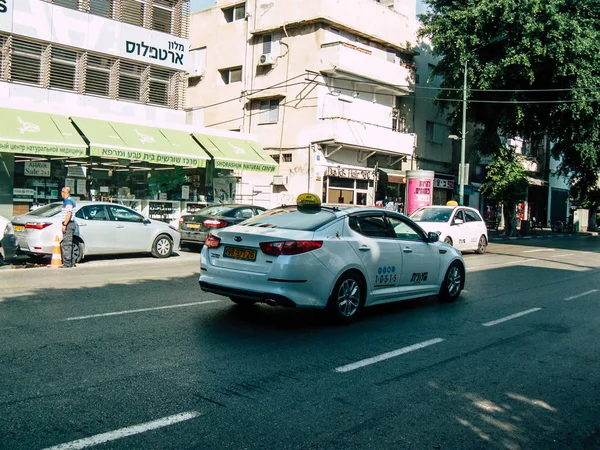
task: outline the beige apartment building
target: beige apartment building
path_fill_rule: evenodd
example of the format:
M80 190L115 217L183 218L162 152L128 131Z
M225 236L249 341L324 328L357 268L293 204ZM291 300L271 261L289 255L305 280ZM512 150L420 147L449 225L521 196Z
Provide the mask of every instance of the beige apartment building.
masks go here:
M218 0L215 7L191 15L190 29L190 66L187 123L254 134L262 146L279 164L276 174L236 170L229 174L236 177L238 200L248 202L270 196L270 206L294 202L300 192L313 192L322 197L323 201L372 205L379 199L402 200L404 195L405 171L419 168L413 158L417 144L414 115L415 110L416 38L415 0L253 0L241 1Z

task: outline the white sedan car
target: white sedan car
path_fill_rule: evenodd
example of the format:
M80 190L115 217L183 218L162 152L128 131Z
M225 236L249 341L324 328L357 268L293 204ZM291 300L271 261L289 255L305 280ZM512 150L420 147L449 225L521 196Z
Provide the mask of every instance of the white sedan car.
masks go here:
M480 254L485 253L488 243L488 235L487 228L484 221L479 212L475 209L470 207L450 206L426 206L418 209L409 215L410 218L421 226L425 231L438 233L440 239L449 244L462 251L474 251Z
M458 299L465 282L465 266L460 252L444 243L439 242L436 234L428 234L406 216L379 208L348 205L320 205L315 195L317 204L284 206L273 209L240 224L214 231L209 235L201 252L199 285L203 291L227 296L238 305L250 305L257 302L290 307L327 308L340 322L349 322L357 318L364 307L437 294L444 302Z

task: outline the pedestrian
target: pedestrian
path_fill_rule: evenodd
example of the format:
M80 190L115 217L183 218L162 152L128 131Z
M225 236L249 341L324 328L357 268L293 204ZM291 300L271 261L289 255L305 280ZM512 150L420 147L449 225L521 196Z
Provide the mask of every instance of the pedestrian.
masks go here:
M76 206L75 202L70 195L71 190L70 187L64 187L61 192L61 195L63 199L62 212L61 216L62 218L62 228L63 238L61 244L63 265L62 268L72 268L75 264L73 252L73 238L76 225L74 219L74 210Z

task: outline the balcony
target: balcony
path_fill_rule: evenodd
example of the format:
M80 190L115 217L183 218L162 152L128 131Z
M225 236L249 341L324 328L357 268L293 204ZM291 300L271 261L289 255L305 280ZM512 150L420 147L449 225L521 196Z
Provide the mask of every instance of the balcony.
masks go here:
M369 152L381 153L398 156L412 156L416 143L416 135L411 133L404 133L396 132L380 126L350 120L338 117L321 119L312 131L309 139L313 142L341 146Z
M284 1L262 0L257 0L257 8L258 12L252 33L260 33L296 24L306 24L324 22L337 25L353 30L369 39L387 43L400 48L405 48L408 42L412 46L416 45L415 35L416 23L407 10L407 16L394 11L372 0L288 0Z
M333 42L322 45L319 53L320 71L331 76L348 77L355 79L366 79L382 83L389 86L401 87L396 89L403 93L411 93L414 82L415 67L409 64L403 65L378 58L370 51L345 42Z

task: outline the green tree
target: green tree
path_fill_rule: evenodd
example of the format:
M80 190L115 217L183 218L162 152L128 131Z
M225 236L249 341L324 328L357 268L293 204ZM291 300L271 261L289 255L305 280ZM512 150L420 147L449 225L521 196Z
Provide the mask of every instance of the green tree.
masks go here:
M437 95L438 105L447 108L455 129L460 129L461 110L459 101L462 95L464 63L468 65L468 121L479 126L477 145L481 152L503 157L503 138L520 136L525 139L534 139L546 135L555 143L554 154L561 157L561 173L580 181L574 185L579 198L593 199L600 169L600 35L600 0L425 0L429 7L429 12L420 16L423 25L419 35L429 38L435 55L440 58L435 70L442 80L442 88Z
M515 216L514 212L517 204L525 199L528 185L527 174L521 161L522 157L512 148L504 148L498 152L497 156L487 167L486 179L481 188L481 192L492 200L502 203L505 226L505 235L510 236L516 236L517 232Z

